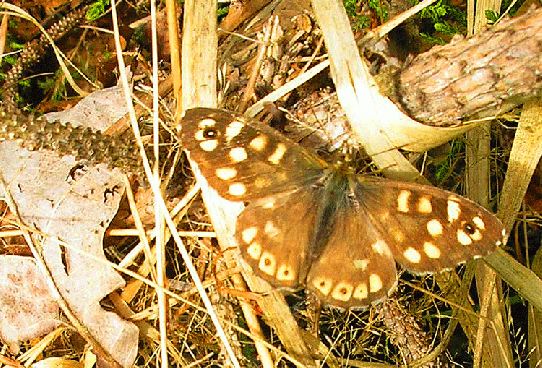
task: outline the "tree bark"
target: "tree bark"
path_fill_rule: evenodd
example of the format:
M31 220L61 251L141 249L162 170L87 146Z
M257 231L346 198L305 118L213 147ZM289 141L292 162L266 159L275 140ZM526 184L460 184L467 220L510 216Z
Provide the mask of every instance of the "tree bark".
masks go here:
M542 81L542 9L536 9L516 18L508 19L485 31L467 39L456 37L449 45L437 46L415 58L398 73L397 83L398 101L412 118L429 125L442 126L459 125L467 120L491 117L510 109L522 103L532 96L540 94Z

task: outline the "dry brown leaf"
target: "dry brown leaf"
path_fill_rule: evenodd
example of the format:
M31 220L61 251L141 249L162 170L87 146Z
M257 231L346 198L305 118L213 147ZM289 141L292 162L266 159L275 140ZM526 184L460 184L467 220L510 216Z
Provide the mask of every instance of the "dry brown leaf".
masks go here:
M47 358L31 365L32 368L83 368L83 364L77 361L60 358Z
M59 324L59 308L49 292L42 274L37 267L34 259L27 257L5 255L0 257L0 311L0 337L9 347L12 353L18 354L20 342L26 340L41 336L56 328Z
M71 156L58 157L54 152L31 152L19 147L16 142L8 141L0 143L0 172L15 202L24 224L48 235L41 243L43 257L61 294L75 315L97 341L123 366L131 366L137 353L138 329L131 323L123 320L116 313L106 312L98 303L111 292L124 286L124 280L108 265L89 256L105 261L102 242L105 231L117 211L124 188L120 171L108 169L104 164L84 169L74 176L73 171L81 165ZM85 114L84 124L97 120ZM93 103L103 111L101 103ZM69 247L61 246L61 242L68 243ZM77 125L77 121L71 120L72 124ZM109 101L108 95L101 92Z

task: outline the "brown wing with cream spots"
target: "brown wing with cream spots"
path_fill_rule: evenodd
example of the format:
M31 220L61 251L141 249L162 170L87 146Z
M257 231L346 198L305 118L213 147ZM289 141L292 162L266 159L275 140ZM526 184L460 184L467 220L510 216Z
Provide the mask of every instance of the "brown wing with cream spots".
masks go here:
M294 289L304 286L313 292L325 304L347 309L365 308L371 303L385 298L394 287L397 279L395 261L388 246L368 219L361 206L346 194L342 195L322 185L311 185L292 192L283 193L251 202L240 215L237 221L236 236L243 259L249 264L256 274L276 287ZM317 213L328 213L333 219L326 223L330 228L321 232L316 228L324 223L316 220ZM325 238L323 246L317 246L317 234ZM332 212L318 211L323 208L333 208Z
M378 229L385 241L389 246L397 262L409 271L421 273L433 272L451 268L472 258L482 257L492 252L502 244L504 229L499 220L486 210L465 198L439 188L411 183L399 182L364 176L358 176L355 191L358 200L364 206L369 218Z
M255 274L266 280L274 287L294 289L304 286L304 282L310 263L308 259L310 238L313 228L318 205L321 197L315 188L305 187L297 191L284 193L251 202L238 217L235 235L243 258L251 267Z
M205 108L188 109L182 120L182 145L189 153L190 158L196 162L200 170L213 188L224 198L234 201L245 201L295 189L318 180L323 176L327 163L288 139L275 130L262 124L249 123L243 117L224 110Z
M397 280L396 264L390 249L387 243L368 219L363 209L354 202L349 201L344 205L340 206L335 214L335 222L326 245L318 259L313 262L306 283L307 289L312 290L323 303L347 309L364 309L372 303L385 299L395 288Z

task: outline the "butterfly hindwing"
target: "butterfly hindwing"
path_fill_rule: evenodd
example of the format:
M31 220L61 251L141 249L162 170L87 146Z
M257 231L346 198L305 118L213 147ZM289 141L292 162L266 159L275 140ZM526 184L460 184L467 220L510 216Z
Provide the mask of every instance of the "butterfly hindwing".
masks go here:
M348 200L344 206L340 206L335 214L335 220L326 245L317 259L312 264L306 282L307 288L315 293L324 304L347 309L365 308L372 303L386 298L395 287L397 280L396 265L391 250L381 238L379 233L368 220L363 208L356 201Z
M330 204L325 196L327 192L326 188L320 185L311 185L292 192L284 193L251 202L238 217L236 231L236 238L240 248L242 257L258 275L275 287L293 289L305 286L316 294L323 303L343 308L364 307L375 301L385 298L396 283L396 270L393 255L370 222L357 202L342 196L340 205L332 212L334 220L323 247L319 247L315 238L318 233L316 218L322 208Z
M263 278L274 286L291 289L296 289L302 286L310 261L310 242L312 229L317 211L318 199L314 197L318 194L312 189L305 187L301 190L283 193L251 202L238 217L235 235L240 248L242 257L251 267L257 275Z

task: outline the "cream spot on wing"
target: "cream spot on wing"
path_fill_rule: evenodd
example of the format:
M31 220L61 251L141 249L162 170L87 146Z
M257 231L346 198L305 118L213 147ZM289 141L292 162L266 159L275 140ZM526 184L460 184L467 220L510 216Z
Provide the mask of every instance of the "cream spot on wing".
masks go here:
M238 135L241 131L244 126L242 122L238 120L234 120L226 127L225 138L228 143Z
M443 231L443 227L440 221L436 219L435 219L428 221L428 222L426 226L428 231L431 236L436 237L442 235Z
M390 253L387 244L382 240L378 240L378 241L372 244L371 247L374 251L375 252L380 255L386 255Z
M263 135L259 135L251 140L249 144L249 148L250 147L254 150L260 152L264 150L266 146L268 141L267 137Z
M207 152L211 152L215 150L218 145L218 140L214 139L210 139L212 140L205 140L200 142L199 144L202 150L206 151Z
M262 249L261 245L257 242L254 242L250 244L250 245L247 249L247 253L252 259L256 260L260 259L262 251Z
M316 277L312 282L313 287L321 293L326 296L330 293L332 287L332 283L331 279L320 276L321 277Z
M341 301L346 302L351 299L350 298L354 289L352 284L344 282L339 282L334 288L331 297L336 300L340 300Z
M505 229L502 229L501 235L502 235L503 241L506 236L506 232ZM497 240L495 244L497 245L495 246L501 246L503 244L502 241L502 240Z
M482 230L486 229L485 228L485 224L481 218L477 216L475 216L472 220L476 227Z
M371 293L374 293L379 291L383 288L383 284L381 278L376 274L371 274L369 278L369 288Z
M383 212L380 216L380 221L385 222L389 219L390 213L389 211L387 211Z
M233 162L235 163L243 161L247 159L247 153L245 149L241 147L235 147L237 148L232 148L229 153L229 155Z
M267 221L264 228L264 232L270 237L273 238L278 236L279 234L280 236L280 231L279 229L275 227L274 223L271 221Z
M367 284L363 283L360 283L355 289L353 293L353 298L360 300L365 299L368 297L368 289Z
M234 183L229 186L229 193L233 196L240 196L245 194L246 192L246 188L244 184L240 183Z
M234 168L226 167L224 168L220 168L215 171L217 177L222 180L229 180L237 176L237 170Z
M425 196L420 198L418 202L418 212L422 213L427 214L432 212L432 206L430 198Z
M258 229L255 227L251 227L244 229L241 233L241 237L244 243L248 244L252 242L256 236L258 232Z
M207 139L203 136L203 130L198 130L194 135L194 139L197 141L202 141Z
M353 262L355 268L362 271L366 270L369 263L369 260L367 259L355 259Z
M483 237L481 232L477 229L471 234L469 234L470 238L475 241L480 241Z
M200 130L204 130L204 129L209 127L213 127L217 124L216 120L209 118L199 121L198 126L200 129Z
M411 247L410 247L405 251L403 253L404 257L411 263L415 263L416 264L420 262L421 258L421 256L419 252L413 248Z
M472 244L472 240L470 236L464 231L460 229L460 230L457 231L457 236L458 242L462 245L467 246L471 244Z
M396 242L401 243L405 240L405 235L401 230L397 229L393 229L392 231L391 229L391 233L393 237L396 241Z
M268 157L268 161L274 165L278 165L283 157L287 150L286 145L282 143L278 143L274 152Z
M277 272L276 278L280 281L291 281L295 280L296 276L296 275L293 269L290 265L283 264L278 267Z
M268 187L269 186L269 182L267 178L261 177L259 177L255 179L254 184L255 187L260 188Z
M275 275L276 267L276 257L268 252L263 252L259 262L259 267L262 272L270 276L274 276Z
M267 209L273 209L275 206L275 199L271 198L267 198L269 199L262 200L261 204L262 208Z
M447 207L448 221L452 222L456 221L459 217L461 213L460 205L457 201L457 197L451 196L448 199L447 203Z
M411 194L411 192L407 190L401 190L397 198L397 209L399 212L408 213L409 211L409 198Z
M425 242L424 245L424 251L425 253L429 258L436 259L440 258L441 254L441 252L439 248L434 244L430 242Z

